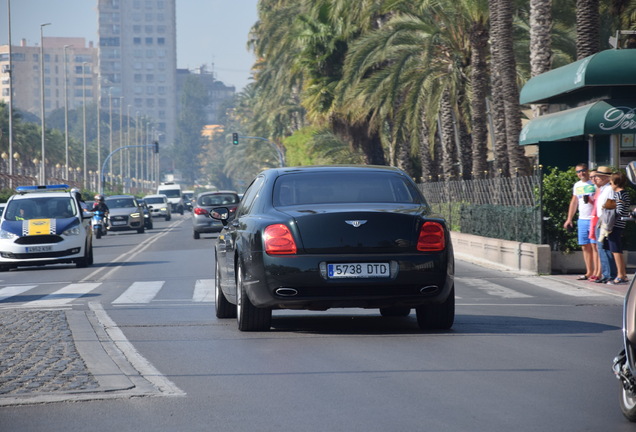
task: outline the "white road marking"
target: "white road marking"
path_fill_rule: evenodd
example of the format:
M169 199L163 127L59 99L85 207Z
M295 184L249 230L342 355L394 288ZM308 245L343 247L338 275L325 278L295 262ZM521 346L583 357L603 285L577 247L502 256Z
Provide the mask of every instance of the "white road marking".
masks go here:
M113 304L134 303L149 303L158 293L164 285L164 281L148 281L146 282L135 282L121 295L117 299L113 301Z
M195 285L194 294L192 300L195 302L214 302L215 279L201 279L196 281Z

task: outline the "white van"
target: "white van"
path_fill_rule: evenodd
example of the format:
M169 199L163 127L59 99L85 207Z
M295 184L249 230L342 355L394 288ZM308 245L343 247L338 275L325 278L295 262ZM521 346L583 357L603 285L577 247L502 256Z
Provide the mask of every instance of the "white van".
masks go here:
M168 201L171 205L172 212L177 212L183 215L184 213L184 203L182 195L181 185L176 183L170 182L165 182L158 186L157 194L162 194L167 196Z

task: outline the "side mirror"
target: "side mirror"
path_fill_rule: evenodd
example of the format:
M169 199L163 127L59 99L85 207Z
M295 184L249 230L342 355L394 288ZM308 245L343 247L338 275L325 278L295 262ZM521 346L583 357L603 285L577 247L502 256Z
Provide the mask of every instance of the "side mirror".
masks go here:
M626 173L629 180L633 185L636 185L636 161L632 161L627 165L626 169Z
M224 207L217 207L219 208L215 208L211 209L209 213L211 218L222 221L227 221L228 218L230 213L228 208Z

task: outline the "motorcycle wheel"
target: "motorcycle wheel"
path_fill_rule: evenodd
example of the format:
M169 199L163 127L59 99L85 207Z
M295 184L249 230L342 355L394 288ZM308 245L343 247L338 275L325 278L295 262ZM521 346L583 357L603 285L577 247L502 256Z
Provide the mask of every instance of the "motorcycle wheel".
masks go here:
M623 414L628 420L632 422L636 422L636 394L635 394L624 389L622 383L619 386L620 393L619 394L619 402L620 408Z
M95 232L96 234L96 239L100 239L102 235L101 228L97 228Z

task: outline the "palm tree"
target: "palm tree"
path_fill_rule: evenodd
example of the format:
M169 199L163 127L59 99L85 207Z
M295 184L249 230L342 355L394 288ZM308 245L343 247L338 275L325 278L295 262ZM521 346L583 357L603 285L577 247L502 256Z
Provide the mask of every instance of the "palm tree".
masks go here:
M599 0L576 0L576 37L577 59L582 59L600 51L600 25Z
M503 103L503 108L505 128L505 144L507 151L510 171L520 175L529 175L529 165L524 153L524 149L518 145L521 128L521 112L519 102L519 91L517 81L517 72L513 41L513 9L512 0L489 0L491 27L491 47L493 74L493 100L501 99ZM496 122L502 120L495 117Z

